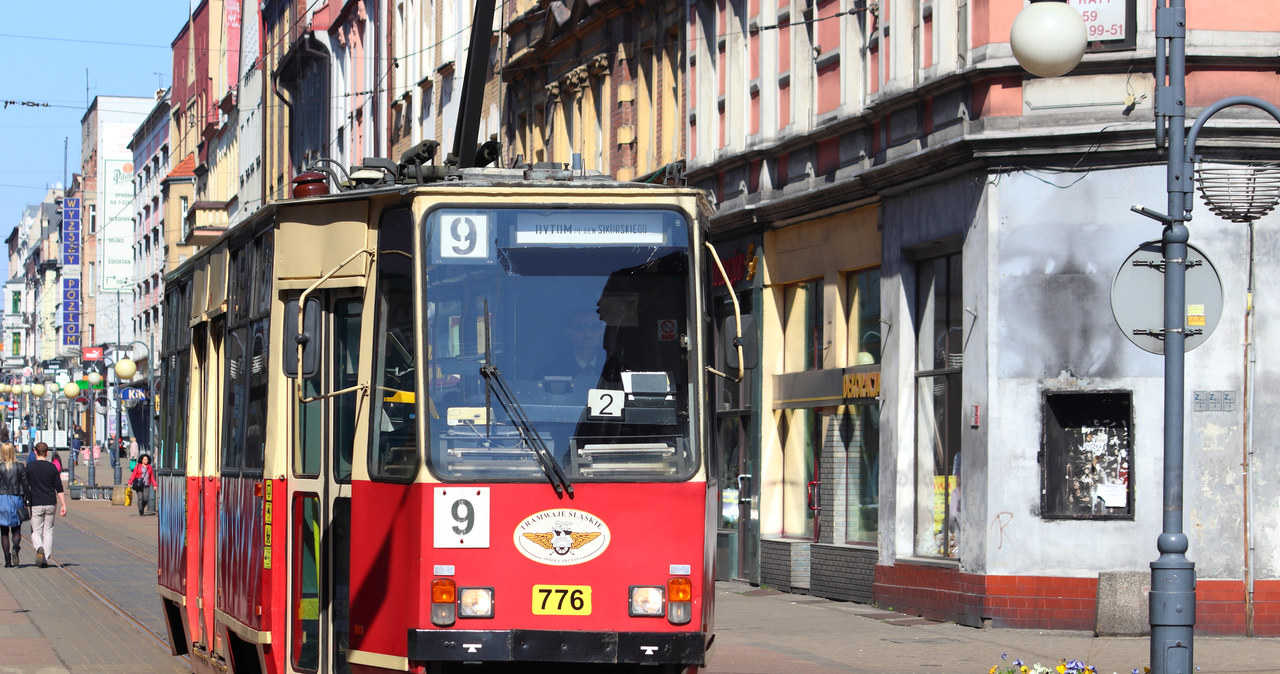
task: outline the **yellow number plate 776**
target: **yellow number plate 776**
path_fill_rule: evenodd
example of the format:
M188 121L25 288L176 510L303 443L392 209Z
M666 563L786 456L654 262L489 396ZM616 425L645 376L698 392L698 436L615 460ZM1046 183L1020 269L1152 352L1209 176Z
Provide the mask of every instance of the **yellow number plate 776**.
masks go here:
M591 586L553 585L534 585L532 589L532 613L536 615L590 615L592 610L591 601Z

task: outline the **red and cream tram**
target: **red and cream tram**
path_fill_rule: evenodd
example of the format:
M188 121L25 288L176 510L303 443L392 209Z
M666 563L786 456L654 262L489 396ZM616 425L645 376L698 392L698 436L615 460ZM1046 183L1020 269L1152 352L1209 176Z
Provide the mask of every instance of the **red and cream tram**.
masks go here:
M167 281L161 399L159 585L174 654L189 653L196 672L351 672L476 670L540 661L572 672L643 666L645 671L680 671L704 664L712 637L715 485L710 443L711 325L706 292L718 263L704 237L709 205L697 189L617 182L556 169L454 169L448 181L417 181L424 168L389 163L383 184L274 203L183 264Z

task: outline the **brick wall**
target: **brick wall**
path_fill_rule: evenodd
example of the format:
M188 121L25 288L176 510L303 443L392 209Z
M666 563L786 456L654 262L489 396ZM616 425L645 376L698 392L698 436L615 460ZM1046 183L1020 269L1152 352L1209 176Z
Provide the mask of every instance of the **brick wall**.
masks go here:
M810 549L810 594L833 599L863 603L872 603L877 553L874 547L857 547L841 545L813 544Z
M892 566L876 566L874 595L876 605L900 612L977 627L989 620L992 627L1082 630L1093 631L1095 622L1097 578L1071 578L1040 576L989 576L962 573L958 569L912 564L897 564Z
M1245 634L1246 625L1246 595L1244 582L1240 580L1196 580L1196 633L1235 635ZM1259 580L1254 583L1254 617L1253 634L1257 636L1280 636L1280 580Z
M905 613L978 627L989 621L991 626L1036 629L1061 629L1091 631L1095 630L1097 578L1073 578L1038 576L987 576L961 573L958 569L901 563L891 566L875 566L874 604ZM1196 633L1240 635L1245 633L1246 614L1244 583L1239 580L1197 580ZM1254 606L1254 636L1280 636L1280 580L1255 581Z
M810 586L810 542L781 539L761 539L760 544L760 584L786 591L807 594Z

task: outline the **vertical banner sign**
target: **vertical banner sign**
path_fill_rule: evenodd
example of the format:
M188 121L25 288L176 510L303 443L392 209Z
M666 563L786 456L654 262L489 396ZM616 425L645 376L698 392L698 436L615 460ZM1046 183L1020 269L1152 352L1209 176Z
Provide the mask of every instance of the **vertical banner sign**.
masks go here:
M62 243L62 296L61 300L62 320L62 346L77 347L81 345L80 317L82 312L81 280L79 270L81 262L81 211L79 198L66 198L63 202Z
M133 231L132 209L133 189L133 166L130 160L104 159L106 199L105 226L98 240L102 272L102 291L128 291L132 287L133 267L131 239Z

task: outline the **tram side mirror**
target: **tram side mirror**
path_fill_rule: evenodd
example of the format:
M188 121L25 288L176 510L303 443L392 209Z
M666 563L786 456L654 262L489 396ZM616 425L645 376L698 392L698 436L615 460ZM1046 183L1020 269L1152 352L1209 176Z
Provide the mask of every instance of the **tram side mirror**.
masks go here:
M320 301L313 297L307 300L303 317L303 325L300 333L298 326L298 299L291 299L286 302L284 316L284 342L281 359L285 375L291 378L298 378L298 361L295 350L297 344L302 343L302 378L314 377L318 371L320 346L319 341Z
M749 314L741 315L741 336L737 331L737 322L733 316L725 318L722 331L723 341L723 346L727 367L732 370L736 370L739 366L739 351L737 347L741 344L742 361L741 365L743 369L752 369L758 366L759 356L754 316Z

